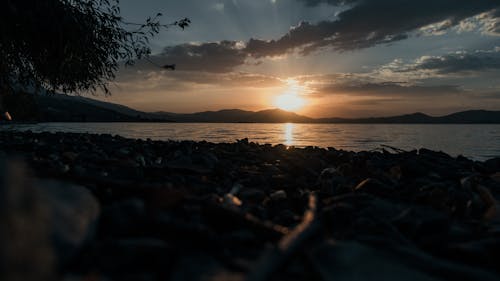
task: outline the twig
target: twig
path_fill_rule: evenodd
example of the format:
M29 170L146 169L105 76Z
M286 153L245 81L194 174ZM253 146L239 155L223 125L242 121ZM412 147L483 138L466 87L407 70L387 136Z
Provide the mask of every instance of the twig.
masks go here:
M313 236L317 233L320 228L320 224L317 215L317 196L314 194L310 194L308 208L305 212L302 222L297 226L287 235L282 238L278 244L277 247L265 253L258 264L254 271L250 273L247 280L252 281L262 281L271 280L271 277L291 259L305 244Z
M252 215L247 213L243 213L239 210L219 205L218 204L209 203L205 205L203 213L208 218L208 223L213 226L221 228L228 227L232 228L236 225L251 229L254 233L258 233L267 240L273 241L277 241L289 232L288 228L267 222L263 221Z
M407 153L408 151L398 148L388 145L382 144L379 146L383 147L388 148L394 151L394 152L401 153Z

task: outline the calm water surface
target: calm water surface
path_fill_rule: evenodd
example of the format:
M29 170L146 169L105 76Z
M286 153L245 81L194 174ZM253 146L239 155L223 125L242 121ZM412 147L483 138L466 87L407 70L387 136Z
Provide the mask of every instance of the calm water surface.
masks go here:
M0 126L0 130L31 130L35 132L49 131L101 133L117 135L132 138L163 140L205 140L211 142L233 142L238 139L248 138L250 141L275 144L282 143L286 145L299 147L306 146L334 147L340 149L357 151L377 149L384 145L388 145L403 149L427 148L446 152L454 156L461 155L481 160L500 156L500 125L461 125L379 124L286 124L208 123L39 123L41 124L6 125Z

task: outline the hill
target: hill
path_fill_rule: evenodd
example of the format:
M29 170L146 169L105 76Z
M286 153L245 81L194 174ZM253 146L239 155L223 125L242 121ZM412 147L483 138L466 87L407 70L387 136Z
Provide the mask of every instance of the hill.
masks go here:
M41 95L34 95L34 103L37 107L35 120L41 122L146 122L169 121L166 119L158 119L155 115L135 110L124 106L95 100L88 98L71 96L60 94L48 95L45 94Z
M443 116L434 117L420 112L402 115L385 117L353 118L321 118L317 119L278 109L270 109L259 111L248 111L237 109L229 109L191 113L151 112L143 112L118 104L100 101L90 98L57 94L53 95L41 94L34 95L30 105L33 109L31 114L17 114L17 112L11 112L15 120L20 121L59 122L186 122L239 123L304 123L375 124L379 123L384 124L477 124L481 123L490 124L500 124L500 111L472 110L459 112Z
M309 123L314 122L314 119L296 114L296 113L286 111L278 109L271 109L254 112L255 111L248 111L236 109L227 109L229 110L210 111L187 114L180 114L162 112L156 113L159 117L170 119L179 122L204 122L225 123L229 122L234 123L284 123L288 122L301 123Z

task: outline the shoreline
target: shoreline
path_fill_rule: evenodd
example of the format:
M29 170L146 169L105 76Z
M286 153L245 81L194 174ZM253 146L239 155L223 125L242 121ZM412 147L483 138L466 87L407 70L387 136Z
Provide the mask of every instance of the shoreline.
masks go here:
M188 124L196 123L203 124L279 124L285 124L289 123L296 124L309 124L316 125L323 124L330 125L328 124L337 125L500 125L500 122L496 121L486 122L435 122L319 122L307 122L287 121L265 122L237 121L182 121L154 120L127 120L119 121L121 120L103 121L61 121L46 120L42 121L16 121L0 122L0 125L11 124L30 124L53 123L145 123Z
M273 276L280 280L306 280L316 276L346 280L356 272L361 273L361 280L377 275L381 279L400 280L410 275L448 280L461 276L466 279L495 280L500 274L495 262L500 258L500 208L500 157L484 161L473 161L462 156L452 157L444 153L427 150L391 152L387 150L354 152L314 147L288 148L284 145L260 145L244 139L233 143L216 143L188 141L160 141L128 139L119 136L72 133L41 133L2 131L0 135L0 155L7 159L21 158L37 178L55 180L65 184L75 184L90 192L99 206L98 219L86 230L88 236L61 272L84 277L95 272L114 281L135 273L154 277L146 280L157 280L165 276L184 276L192 280L200 280L206 275L240 279L265 280ZM162 262L146 262L152 257L159 258Z

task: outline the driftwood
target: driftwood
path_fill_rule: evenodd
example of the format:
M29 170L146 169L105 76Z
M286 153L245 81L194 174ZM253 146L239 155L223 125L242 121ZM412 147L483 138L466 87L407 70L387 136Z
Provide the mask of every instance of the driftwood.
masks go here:
M297 254L305 245L320 229L320 224L318 216L317 196L314 194L310 194L309 199L308 208L305 212L301 223L295 227L292 231L281 239L276 247L264 253L255 269L250 273L247 280L252 281L260 281L271 280L272 276Z

